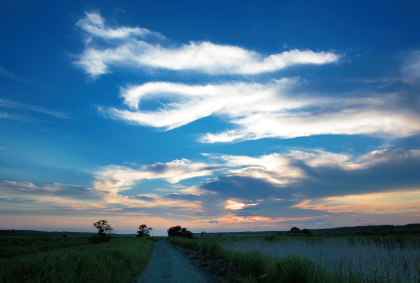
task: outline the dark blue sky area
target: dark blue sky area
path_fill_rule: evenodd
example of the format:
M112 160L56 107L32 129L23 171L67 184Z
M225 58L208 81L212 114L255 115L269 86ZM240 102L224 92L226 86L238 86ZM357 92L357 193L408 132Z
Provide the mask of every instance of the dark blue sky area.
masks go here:
M199 230L235 230L263 226L280 229L293 225L356 225L361 218L367 223L406 223L420 216L416 209L385 213L391 207L403 207L405 193L411 196L412 207L417 207L420 180L413 169L420 157L420 38L418 34L420 1L66 1L16 1L0 2L0 199L7 204L0 212L11 217L0 218L5 228L17 228L27 222L12 220L11 215L42 214L56 224L57 207L64 207L70 218L82 212L95 218L106 215L110 218L120 219L120 231L132 227L122 217L144 217L164 232L168 221L176 220ZM389 182L380 172L398 172L405 167L402 176L392 175ZM353 176L370 184L365 186L350 182Z

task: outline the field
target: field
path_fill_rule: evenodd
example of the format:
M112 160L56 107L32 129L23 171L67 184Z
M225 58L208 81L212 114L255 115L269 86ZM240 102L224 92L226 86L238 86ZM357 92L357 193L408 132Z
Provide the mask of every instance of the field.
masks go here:
M140 271L142 267L146 266L153 250L153 242L147 239L131 238L113 238L111 242L96 244L88 244L88 237L66 238L20 238L16 237L10 238L0 238L1 257L0 262L0 283L13 282L58 282L62 283L81 282L87 282L91 283L98 282L104 283L109 282L131 282Z
M200 250L214 259L219 258L224 260L236 271L248 276L249 282L388 282L420 282L420 239L417 234L410 234L405 235L371 236L352 236L328 235L330 236L278 235L271 237L210 237L191 240L183 239L168 239L173 243L191 249Z

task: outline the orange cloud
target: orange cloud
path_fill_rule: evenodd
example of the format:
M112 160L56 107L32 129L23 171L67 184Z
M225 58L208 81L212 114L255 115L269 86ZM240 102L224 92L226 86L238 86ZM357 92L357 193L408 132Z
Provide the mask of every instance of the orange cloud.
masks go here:
M418 191L404 191L394 192L376 193L357 195L349 195L337 197L331 197L315 200L306 200L294 206L295 208L319 210L335 213L349 213L372 214L405 214L418 212L418 208L420 207L420 190Z
M274 218L259 216L251 216L245 217L241 216L237 216L233 214L227 214L217 219L219 222L224 223L248 223L246 222L252 223L257 222L272 223L288 221L293 220L304 220L311 219L314 217L294 218Z
M236 210L242 209L246 207L251 206L258 205L256 204L247 204L234 200L227 200L226 202L225 209Z

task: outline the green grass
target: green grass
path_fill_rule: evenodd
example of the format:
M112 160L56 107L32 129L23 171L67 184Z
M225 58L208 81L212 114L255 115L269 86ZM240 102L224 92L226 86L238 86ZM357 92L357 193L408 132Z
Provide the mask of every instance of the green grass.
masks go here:
M72 247L80 246L89 244L86 237L69 237L65 238L57 237L2 237L0 240L0 258L12 258L16 256L27 254L44 252L50 250L59 248Z
M82 245L71 247L51 248L42 252L35 252L41 245L29 244L27 246L33 253L28 253L21 255L16 255L10 258L4 258L0 259L0 282L6 283L17 282L36 282L49 283L58 282L62 283L83 282L95 283L130 282L136 277L143 267L147 265L153 250L153 242L147 239L127 238L117 238L107 243L91 245ZM58 241L59 243L64 245L64 242ZM87 242L86 237L83 241Z

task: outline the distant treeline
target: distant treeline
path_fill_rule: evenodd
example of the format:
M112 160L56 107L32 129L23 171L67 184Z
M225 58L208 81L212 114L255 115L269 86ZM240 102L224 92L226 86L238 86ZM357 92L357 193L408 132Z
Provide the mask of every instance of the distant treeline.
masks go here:
M393 231L400 230L420 230L420 223L415 224L397 225L366 225L362 226L342 227L329 228L319 229L307 229L311 232L315 234L330 233L348 233L365 232L369 232L381 230ZM206 233L207 236L264 236L277 234L280 232L285 233L289 231L260 231L256 232L248 231L242 232L224 232L210 233ZM202 235L199 233L194 233L194 237L199 237Z
M94 235L96 235L96 233L90 232L80 232L58 231L54 231L50 232L33 230L15 230L11 229L13 230L0 230L0 237L55 237L90 237ZM124 236L135 237L135 234L114 234L115 237L120 237Z
M363 232L368 232L382 230L394 231L399 230L416 230L420 229L420 223L415 223L417 224L395 225L367 225L363 226L343 227L330 228L320 229L307 229L316 234L328 232L333 233L342 233Z
M314 234L331 233L345 233L368 232L383 230L387 231L416 230L420 230L420 223L415 224L397 225L367 225L363 226L341 227L318 229L307 229ZM97 233L87 232L70 232L66 231L58 232L60 231L49 232L33 230L0 230L0 236L13 237L22 237L26 236L31 237L60 237L64 236L71 237L89 237L94 235ZM205 234L207 236L262 236L272 235L280 233L285 233L288 231L260 231L256 232L250 231L246 231L242 232L218 232L214 233L210 232ZM130 237L135 237L135 234L114 234L115 237L127 236ZM200 237L202 233L193 233L194 237Z
M61 237L65 235L65 236L72 237L87 237L95 235L95 233L87 232L76 232L60 231L62 232L57 231L49 232L33 230L0 230L0 236L12 237L16 236L17 237L26 237L24 236L33 237Z

